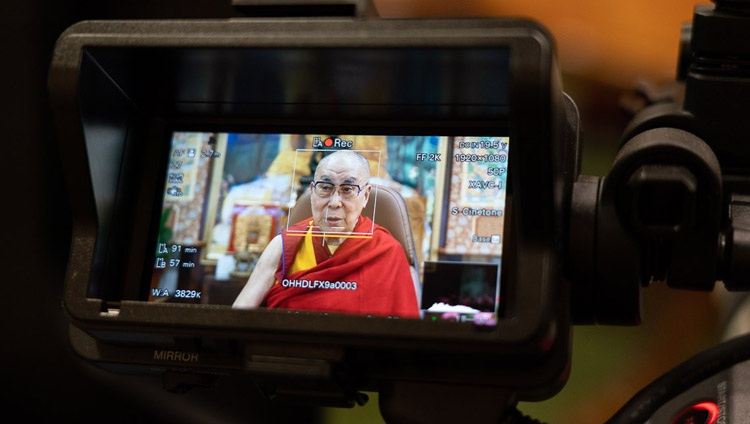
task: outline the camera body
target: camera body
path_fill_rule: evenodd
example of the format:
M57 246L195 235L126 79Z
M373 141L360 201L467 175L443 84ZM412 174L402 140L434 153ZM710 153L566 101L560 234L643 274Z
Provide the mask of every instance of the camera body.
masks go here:
M576 105L563 91L552 38L541 25L522 19L371 19L362 3L356 11L327 4L280 9L250 1L248 18L190 21L92 21L75 24L59 38L50 70L49 86L74 222L64 304L70 319L70 343L84 359L118 371L162 374L166 388L175 392L212 384L220 377L245 377L270 397L320 405L349 406L367 401L361 391L379 391L383 415L405 422L445 419L457 403L478 408L486 421L497 422L518 400L542 400L552 396L567 382L573 324L639 324L641 288L661 280L674 287L710 291L719 280L730 290L746 290L749 243L746 132L742 119L748 100L747 4L743 1L716 1L716 7L697 6L693 24L684 28L678 77L685 81L685 102L658 103L642 110L627 128L611 171L602 178L579 175L581 132ZM403 247L414 269L420 317L324 310L269 308L239 309L232 305L275 233L289 229L288 222L314 184L315 167L330 151L355 150L367 156L377 186L405 202ZM722 385L731 373L743 373L744 337L704 357L698 357L664 376L667 382L696 382L694 389L658 381L614 417L612 422L726 414L726 400L742 402L746 396ZM278 283L355 288L365 281L284 280ZM367 213L376 222L391 215L382 205ZM468 292L489 301L462 300Z
M505 394L512 400L542 400L555 394L566 382L570 362L571 314L563 262L570 195L578 170L580 132L575 104L563 93L552 38L538 23L516 19L416 19L316 18L247 18L199 21L92 21L75 24L59 37L50 71L49 85L74 222L64 305L71 319L70 340L81 357L117 371L163 373L168 390L212 384L220 376L246 376L271 396L346 407L362 401L360 391L397 391L399 387L484 386ZM383 159L408 140L436 140L432 148L418 148L398 162L420 175L431 171L440 182L428 221L434 234L420 251L421 318L266 308L242 310L207 301L206 279L217 280L219 260L208 255L222 200L228 194L217 181L227 182L230 149L225 141L239 134L264 146L279 146L281 140L302 140L294 150L297 156L330 138L357 149L368 136L387 141L376 150ZM423 298L428 289L449 276L424 276L428 262L478 270L477 263L494 270L489 284L495 295L488 313L431 313ZM474 216L460 221L462 204L450 197L451 189L460 191L470 210L495 210L492 232L481 235ZM161 238L171 218L201 228L192 239ZM289 203L276 204L284 217L308 175L302 172L289 179ZM191 276L169 288L154 283L160 268ZM177 144L181 136L196 140L193 174L186 170L187 151ZM453 229L474 228L457 248L449 246ZM182 203L178 219L166 206L191 198L201 206L193 209ZM450 277L463 284L470 280L463 272ZM477 152L491 141L495 150ZM174 252L193 256L159 257Z

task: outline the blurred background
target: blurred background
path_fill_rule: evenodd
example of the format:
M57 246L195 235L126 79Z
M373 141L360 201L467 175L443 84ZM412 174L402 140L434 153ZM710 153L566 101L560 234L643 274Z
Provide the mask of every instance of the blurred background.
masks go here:
M3 64L1 87L3 97L0 127L7 145L1 180L6 193L2 250L3 272L0 300L1 357L0 374L5 378L0 393L0 405L6 413L17 412L38 422L95 422L104 418L116 422L274 422L381 423L375 393L367 406L350 409L296 409L269 407L257 398L212 395L205 393L164 396L157 380L114 377L79 363L69 350L61 301L70 234L70 214L57 155L46 90L47 70L56 38L69 24L86 19L226 18L233 14L228 0L134 0L122 3L115 0L29 0L22 2L5 2L0 6ZM380 0L375 2L381 17L516 16L530 18L546 26L555 38L566 89L580 108L584 132L583 175L605 175L612 161L633 108L638 106L636 92L645 90L655 96L680 95L674 83L681 25L691 20L694 6L705 2L679 0L613 2L588 0L477 0L447 1L425 0ZM721 295L678 291L656 286L644 291L643 324L637 327L575 327L572 374L568 385L555 397L544 402L520 404L522 412L549 423L602 423L642 387L678 363L719 340L724 310ZM223 405L241 405L239 412Z

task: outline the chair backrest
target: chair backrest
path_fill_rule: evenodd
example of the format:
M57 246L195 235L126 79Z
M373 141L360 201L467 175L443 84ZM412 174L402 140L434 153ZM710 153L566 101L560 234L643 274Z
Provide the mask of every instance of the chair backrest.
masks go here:
M373 185L369 200L361 215L371 218L376 223L386 228L401 244L406 254L408 262L412 267L416 267L417 257L411 226L405 201L397 191L387 186L379 185ZM310 200L310 191L306 190L297 200L289 215L289 223L295 223L312 216Z

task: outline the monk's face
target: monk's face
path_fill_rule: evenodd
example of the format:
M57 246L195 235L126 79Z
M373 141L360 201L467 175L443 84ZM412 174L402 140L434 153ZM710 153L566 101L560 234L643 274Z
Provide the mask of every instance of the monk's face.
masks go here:
M312 191L311 200L313 219L319 230L333 236L329 233L348 233L352 231L360 215L368 200L371 187L368 183L369 169L364 169L361 163L350 155L342 154L335 154L320 163L315 173L315 181L311 186Z

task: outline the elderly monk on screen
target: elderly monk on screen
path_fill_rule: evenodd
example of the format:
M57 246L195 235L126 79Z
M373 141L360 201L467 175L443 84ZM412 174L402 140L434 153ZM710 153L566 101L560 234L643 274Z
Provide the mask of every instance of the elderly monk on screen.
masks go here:
M264 307L406 317L419 317L419 309L409 264L402 246L387 230L360 214L369 200L372 187L369 183L370 167L367 159L355 151L339 150L321 159L310 186L311 194L312 217L290 226L272 239L260 257L249 279L233 304L233 308L249 308Z

